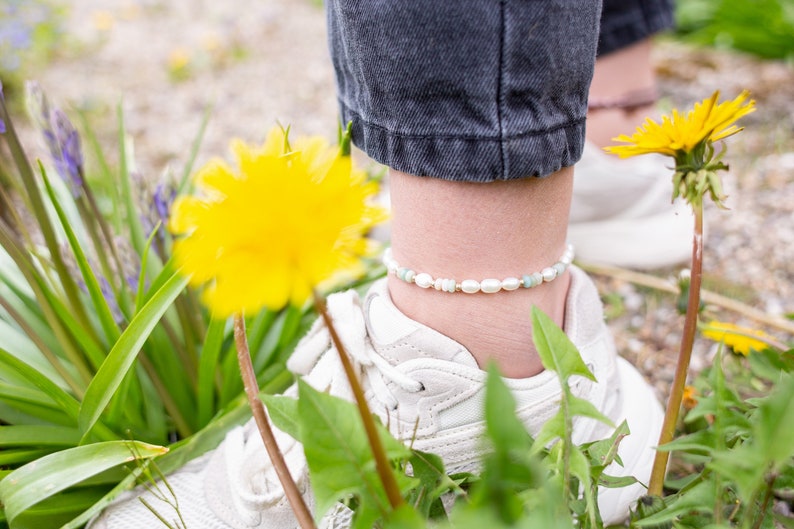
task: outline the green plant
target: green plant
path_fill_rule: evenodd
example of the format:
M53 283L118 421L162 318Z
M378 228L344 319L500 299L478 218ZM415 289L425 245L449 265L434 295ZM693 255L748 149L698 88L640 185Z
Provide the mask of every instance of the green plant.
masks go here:
M129 144L119 110L119 169L112 169L88 127L84 133L100 164L96 173L84 166L80 137L65 113L52 107L37 85L29 85L30 109L52 155L52 163L31 166L0 96L0 118L6 131L0 136L0 366L0 473L1 525L46 527L79 526L102 506L108 493L120 484L132 484L139 469L118 467L132 456L141 460L171 450L158 464L165 472L216 445L226 430L247 417L230 326L225 320L211 321L170 260L171 236L162 228L173 195L164 181L142 196L136 195L130 173ZM284 369L284 357L308 324L307 309L294 307L278 311L262 310L247 319L255 372L266 391L281 390L292 378ZM201 138L200 132L187 158L182 181L171 184L183 187ZM103 453L105 464L91 464ZM25 465L35 460L37 472ZM46 166L55 167L56 179Z
M789 0L681 0L676 3L676 14L677 34L687 41L748 52L763 58L774 59L791 59L794 55L794 4Z

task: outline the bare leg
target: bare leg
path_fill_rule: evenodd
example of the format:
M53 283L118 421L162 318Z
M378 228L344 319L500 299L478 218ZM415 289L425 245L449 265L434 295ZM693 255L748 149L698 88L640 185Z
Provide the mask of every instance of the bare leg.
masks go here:
M630 104L634 100L646 100L645 104L623 108L605 108L593 110L588 114L587 129L587 139L599 147L603 147L612 144L612 138L623 133L630 134L645 118L654 114L654 103L647 100L647 96L655 90L656 82L651 59L652 42L649 38L599 58L596 61L593 79L589 91L591 105L612 102L625 102Z
M402 265L437 276L465 279L503 278L537 271L556 262L565 250L567 225L572 187L573 168L566 168L547 177L500 181L485 184L456 182L412 176L393 170L390 174L392 213L392 246L394 258ZM530 308L535 304L562 326L566 295L570 281L569 273L535 288L488 294L447 293L417 287L390 275L389 289L395 304L408 316L456 340L467 347L482 367L494 359L504 375L510 377L528 377L543 370L531 338Z

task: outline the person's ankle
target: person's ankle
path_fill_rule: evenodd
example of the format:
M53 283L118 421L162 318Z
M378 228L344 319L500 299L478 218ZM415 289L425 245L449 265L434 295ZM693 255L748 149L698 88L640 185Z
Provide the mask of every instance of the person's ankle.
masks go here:
M543 369L532 339L531 309L534 305L547 314L562 328L564 322L566 296L571 276L567 271L553 281L531 289L520 288L509 292L467 294L462 292L450 293L420 288L392 276L389 280L389 292L396 307L409 317L457 341L469 351L483 369L493 360L502 374L510 378L523 378L535 375Z

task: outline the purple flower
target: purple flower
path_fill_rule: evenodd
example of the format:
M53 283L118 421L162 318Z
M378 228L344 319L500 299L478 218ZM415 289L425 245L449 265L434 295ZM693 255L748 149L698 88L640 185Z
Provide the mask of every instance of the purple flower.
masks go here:
M163 225L167 224L170 214L170 210L176 196L176 190L173 186L164 184L163 182L157 184L153 197L153 208L157 219L162 221Z
M0 121L0 134L4 134L6 131L6 127L5 123L1 118ZM2 82L0 79L0 101L4 102L3 87Z
M49 103L43 91L37 82L29 81L26 85L28 111L34 123L41 132L51 156L57 172L68 184L75 199L80 195L83 184L83 161L80 138L76 130L66 115L59 109L51 110Z
M57 171L68 183L75 197L79 197L83 183L83 162L80 139L76 130L65 114L59 109L55 109L52 115L55 141L59 152L51 151Z

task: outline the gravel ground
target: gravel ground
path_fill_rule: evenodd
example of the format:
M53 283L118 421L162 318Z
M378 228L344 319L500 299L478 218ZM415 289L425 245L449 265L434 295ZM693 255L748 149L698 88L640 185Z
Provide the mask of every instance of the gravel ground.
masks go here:
M180 169L208 105L214 107L199 161L215 155L225 156L228 140L234 136L257 142L275 122L290 124L297 134L335 135L336 121L333 74L326 52L324 18L320 6L307 0L285 0L218 2L207 0L142 0L110 3L106 0L72 0L69 43L37 78L55 102L88 110L97 123L101 138L113 138L115 105L123 99L127 127L134 140L138 168L146 177L159 178L167 165ZM742 120L747 130L730 140L731 171L725 178L730 212L706 207L707 236L704 268L707 288L738 299L776 319L794 313L794 135L794 68L781 63L760 61L740 55L693 48L667 41L659 44L655 58L665 99L684 109L719 88L730 98L746 87L757 101L758 111ZM675 310L674 298L609 275L595 276L607 303L610 324L622 353L634 359L664 394L671 378L683 319ZM696 368L708 363L714 345L698 340L694 362ZM725 310L717 312L721 319L758 326L752 319ZM766 323L759 326L788 341L793 336ZM674 278L678 270L653 271L661 279Z

